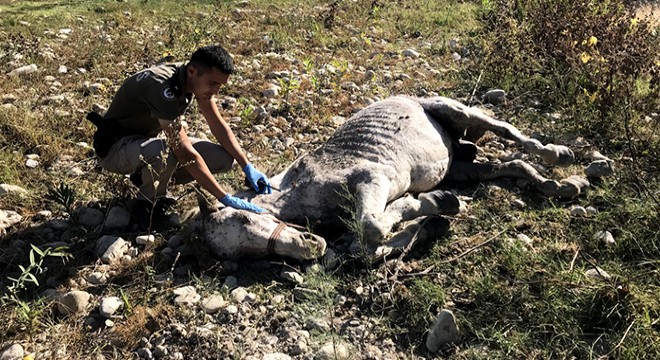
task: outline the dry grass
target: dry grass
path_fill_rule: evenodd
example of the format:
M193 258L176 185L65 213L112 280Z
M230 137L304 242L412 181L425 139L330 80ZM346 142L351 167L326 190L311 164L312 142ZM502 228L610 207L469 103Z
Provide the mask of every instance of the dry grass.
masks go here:
M83 119L94 103L105 105L126 76L170 55L181 61L199 46L221 41L235 57L239 72L220 93L239 99L238 104L221 109L252 159L265 168L280 169L301 153L314 148L333 131L333 115L349 116L371 99L396 94L440 94L467 100L489 88L511 85L510 99L497 114L554 140L572 131L597 134L621 118L603 120L593 104L566 99L562 88L525 88L562 77L552 73L509 73L521 65L484 50L498 32L483 33L483 16L495 1L374 1L298 2L287 0L238 2L194 1L76 1L70 2L0 1L0 96L5 104L0 104L0 181L28 188L29 195L0 196L0 208L16 210L26 218L0 240L0 274L5 285L28 260L26 253L8 256L12 241L22 239L38 245L57 241L33 215L46 208L63 217L63 208L46 197L47 192L62 182L76 189L76 207L92 204L106 209L131 197L134 191L126 179L99 171L88 149L79 143L91 141L92 126ZM392 270L386 264L370 268L350 259L335 273L305 273L310 286L319 292L294 309L282 304L253 323L266 329L278 322L293 326L294 318L329 313L338 320L369 319L372 345L394 340L392 358L432 358L424 348L424 336L437 309L450 308L457 314L463 333L462 342L440 354L459 359L528 358L660 358L658 260L659 256L657 169L642 167L656 158L658 117L650 119L650 112L632 112L635 142L619 133L603 151L617 161L618 171L614 178L595 183L590 193L569 201L542 198L535 191L514 189L510 181L496 182L502 188L470 184L456 185L455 191L473 198L468 216L451 219L452 235L429 245L427 253L411 258L399 272L400 282L387 282ZM107 285L85 288L96 296L125 294L133 308L113 328L85 329L82 318L61 318L50 305L35 302L50 276L67 291L94 268L93 244L100 234L75 227L67 233L74 259L65 266L54 261L40 278L41 287L31 287L21 295L35 310L27 323L15 310L4 305L0 319L9 326L0 330L3 341L21 342L35 351L40 347L65 348L59 358L83 357L126 358L134 356L139 340L176 322L201 326L208 320L202 314L172 307L169 287L154 289L153 274L170 270L161 258L147 251L132 264L118 269ZM252 263L240 264L240 279L263 298L276 291L292 299L292 287ZM185 280L210 293L216 290L226 271L187 259L178 264L192 268L193 277ZM261 95L273 71L289 71L299 82L284 104L280 98L270 102ZM559 127L540 114L545 111L581 114L572 127ZM635 93L646 110L653 108L651 81L642 79ZM600 214L585 219L568 216L571 205L597 206ZM598 282L583 275L597 264L615 276L608 282ZM219 340L205 348L220 356L241 357L246 349L227 350ZM275 116L267 122L245 115L249 105L266 107ZM38 73L13 78L4 75L19 66L37 63ZM599 230L611 230L618 243L607 248L592 237ZM296 145L275 153L270 140L294 137ZM204 132L194 107L185 115L192 132ZM243 185L237 171L219 177L222 182L237 189ZM227 323L216 336L233 340L239 325ZM532 247L508 240L522 232L534 241ZM24 165L28 154L38 154L40 165L33 169ZM339 336L334 330L314 335L314 343ZM400 51L411 48L421 53L421 59L404 58ZM88 82L104 84L97 94L90 92ZM512 205L514 196L528 204L523 210ZM333 303L338 294L349 298L346 306ZM185 197L179 211L193 205L192 197ZM530 55L510 41L512 53ZM67 171L75 166L85 171L78 176ZM503 69L483 67L497 60ZM200 346L187 344L190 357ZM256 132L254 125L266 125L266 132ZM456 261L445 261L478 247ZM463 61L452 60L453 52L461 53ZM376 72L374 79L364 77L368 69ZM360 90L341 87L352 81ZM178 187L174 194L184 194L189 188ZM354 342L366 347L368 340ZM57 71L63 64L69 72ZM641 144L631 152L629 145Z

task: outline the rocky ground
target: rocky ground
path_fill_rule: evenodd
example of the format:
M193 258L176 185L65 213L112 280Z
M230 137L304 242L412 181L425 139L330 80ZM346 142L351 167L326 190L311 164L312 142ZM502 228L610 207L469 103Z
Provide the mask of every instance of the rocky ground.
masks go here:
M171 194L180 201L172 210L169 228L149 234L138 231L130 215L132 188L128 179L99 171L90 150L91 126L82 120L89 109L104 110L126 74L156 63L168 51L181 58L197 42L172 36L177 30L208 40L205 31L223 33L240 71L217 98L223 113L252 160L272 175L298 156L317 147L354 112L388 95L449 95L511 122L530 123L506 116L513 113L534 119L528 132L543 140L563 113L540 107L536 98L478 86L480 75L471 73L468 86L458 73L479 60L479 49L472 46L467 34L473 27L447 16L433 20L427 32L421 15L412 24L404 22L411 5L392 10L397 16L377 17L386 6L377 2L340 2L313 7L273 5L242 1L221 9L198 8L186 19L166 21L175 12L116 4L71 12L65 23L51 24L47 14L33 17L12 13L11 30L0 29L2 65L0 107L2 141L0 188L0 252L3 326L0 330L0 359L335 359L524 358L570 357L570 341L555 343L557 339L586 337L588 351L607 356L627 339L657 334L657 310L645 310L649 321L637 318L614 334L602 337L560 332L579 327L571 304L588 299L574 308L602 309L605 315L645 308L658 288L652 283L631 287L616 274L625 272L626 266L581 255L588 250L605 258L625 258L631 224L614 224L616 204L601 194L611 186L606 179L621 165L607 160L586 140L572 135L557 140L575 149L581 163L562 171L535 165L546 175L558 178L574 173L590 177L598 196L561 201L543 199L520 182L506 180L485 184L454 184L451 188L471 204L468 213L449 219L451 233L430 244L421 242L403 259L393 258L373 264L360 257L334 250L320 260L302 264L285 259L247 259L236 262L210 258L185 226L197 202L191 186L174 187ZM488 136L480 140L479 161L539 160L521 153L512 143ZM207 138L211 134L192 107L185 117L190 135ZM234 171L219 178L224 184L239 189L243 179ZM462 33L440 32L438 24L463 25ZM528 329L522 326L538 313L551 314ZM302 19L316 19L327 28L306 27ZM565 303L549 304L559 293L570 298ZM295 29L275 27L282 17ZM528 333L550 334L542 342ZM282 41L282 33L291 35L293 44ZM649 122L658 121L657 113L648 113ZM641 294L627 301L630 290ZM353 14L362 5L370 11ZM439 220L428 226L447 226ZM646 332L634 333L642 323Z

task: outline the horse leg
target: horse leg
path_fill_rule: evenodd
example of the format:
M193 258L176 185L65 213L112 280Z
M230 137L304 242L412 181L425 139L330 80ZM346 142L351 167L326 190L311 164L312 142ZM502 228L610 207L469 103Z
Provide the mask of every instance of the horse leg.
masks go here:
M589 182L585 179L576 175L557 181L543 177L533 166L521 160L513 160L513 161L497 164L486 163L486 164L458 161L452 163L445 180L457 182L491 180L496 178L507 177L521 178L530 182L545 195L551 197L559 197L568 198L576 196L589 186Z
M423 216L436 215L452 215L458 213L463 206L456 196L447 191L437 190L419 194L416 198L412 196L405 196L397 199L388 204L387 197L391 183L387 178L383 177L367 184L363 183L357 186L356 206L357 214L357 219L363 228L363 240L368 244L381 244L394 226L399 223L416 219Z
M476 108L467 106L455 100L443 97L435 97L426 99L417 99L418 103L445 128L453 135L459 137L463 136L469 127L481 131L490 131L501 137L512 140L521 145L526 152L540 156L547 164L565 166L572 164L575 159L573 152L566 146L550 144L543 145L540 141L525 136L514 126L506 122L494 119Z

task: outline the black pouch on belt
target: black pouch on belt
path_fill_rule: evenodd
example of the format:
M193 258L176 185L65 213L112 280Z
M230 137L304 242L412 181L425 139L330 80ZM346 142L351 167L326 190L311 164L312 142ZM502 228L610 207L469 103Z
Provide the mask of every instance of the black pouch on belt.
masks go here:
M102 158L106 156L114 143L122 137L129 135L131 134L126 131L121 129L116 121L112 119L107 119L95 112L89 112L86 117L86 119L93 123L97 128L93 136L93 145L96 155Z

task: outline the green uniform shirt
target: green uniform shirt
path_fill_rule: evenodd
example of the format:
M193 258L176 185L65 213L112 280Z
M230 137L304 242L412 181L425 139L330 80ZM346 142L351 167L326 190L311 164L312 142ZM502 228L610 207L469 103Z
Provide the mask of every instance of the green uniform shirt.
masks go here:
M104 118L117 120L121 128L135 134L147 136L156 136L162 129L158 119L174 120L183 114L191 101L192 95L183 93L182 88L186 78L185 63L168 63L143 70L127 78L116 93Z

